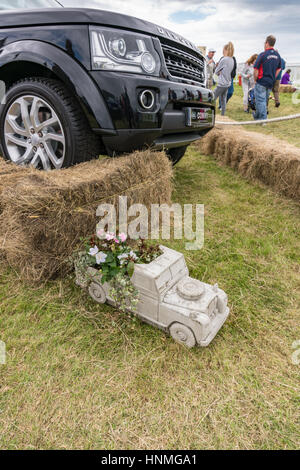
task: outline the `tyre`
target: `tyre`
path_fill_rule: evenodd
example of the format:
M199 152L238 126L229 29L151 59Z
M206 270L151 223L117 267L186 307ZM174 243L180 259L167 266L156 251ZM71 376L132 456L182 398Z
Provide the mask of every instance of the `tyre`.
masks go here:
M106 295L104 290L102 286L99 284L95 282L91 282L88 291L91 297L97 302L103 304L106 302Z
M15 83L7 92L5 105L3 107L0 119L0 132L3 155L6 159L20 165L31 165L37 168L46 170L63 168L90 159L100 153L100 140L91 130L84 115L77 101L59 81L42 78L28 78Z
M190 328L180 323L175 323L173 324L172 324L169 330L172 337L175 341L188 347L189 348L195 347L196 343L196 342L194 334Z
M173 165L177 164L183 157L186 151L187 147L188 146L182 146L184 147L180 147L168 149L167 148L166 153L168 157L172 162Z

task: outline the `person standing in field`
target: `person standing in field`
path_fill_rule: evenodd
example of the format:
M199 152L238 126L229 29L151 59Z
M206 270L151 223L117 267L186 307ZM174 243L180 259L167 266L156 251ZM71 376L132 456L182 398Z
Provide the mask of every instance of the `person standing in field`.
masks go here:
M227 95L226 102L228 103L229 99L230 100L234 93L234 79L236 75L237 69L237 62L235 57L233 56L234 65L233 69L231 73L231 83L228 90ZM220 98L219 100L219 104L218 108L221 109Z
M254 88L256 107L256 112L252 114L255 120L263 120L267 119L267 107L270 93L274 85L276 79L281 70L281 58L278 52L274 48L276 41L276 39L272 34L265 39L264 52L259 54L254 65L254 74L255 88Z
M244 112L249 112L248 105L248 98L249 90L254 87L255 83L254 82L254 68L253 66L258 56L258 54L253 54L245 63L241 73L242 79L243 96L243 100Z
M283 58L281 58L281 68L280 72L277 77L274 84L273 89L272 89L275 101L275 107L279 107L280 105L280 95L279 90L282 73L285 68L285 64L286 64Z
M217 66L215 72L218 77L218 83L217 87L214 92L215 99L220 98L221 109L221 113L224 117L226 111L227 97L228 90L232 82L231 74L234 68L234 62L233 58L234 52L234 45L230 42L224 46L223 51L223 56Z
M287 85L292 84L290 75L291 71L291 69L288 69L282 77L281 82L281 84L283 84Z
M234 78L236 77L237 69L237 62L235 57L233 56L234 65L233 69L231 73L231 84L228 90L227 97L227 103L233 95L234 93Z
M213 76L215 71L216 65L214 59L215 52L216 52L214 48L210 48L206 57L207 71L207 87L211 89L213 89L212 88L214 84Z

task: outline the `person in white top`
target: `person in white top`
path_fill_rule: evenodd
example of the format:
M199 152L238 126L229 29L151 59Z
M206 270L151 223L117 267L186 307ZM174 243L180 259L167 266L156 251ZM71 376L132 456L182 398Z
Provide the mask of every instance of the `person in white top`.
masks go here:
M253 54L245 63L241 73L242 79L242 86L244 95L243 96L243 100L244 112L249 112L248 109L248 94L250 89L254 87L255 84L254 79L254 68L253 66L258 56L258 54Z

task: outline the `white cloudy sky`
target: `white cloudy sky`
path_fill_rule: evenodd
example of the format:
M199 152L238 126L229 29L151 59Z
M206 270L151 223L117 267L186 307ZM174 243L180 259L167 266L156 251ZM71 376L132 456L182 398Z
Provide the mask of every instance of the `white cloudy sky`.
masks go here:
M266 35L273 34L277 37L277 47L282 56L289 62L300 63L300 0L261 0L257 2L252 0L145 0L88 0L59 0L65 6L98 8L128 14L148 20L170 29L193 41L197 45L204 45L217 48L217 56L221 56L223 44L229 40L233 40L236 50L236 56L239 62L246 60L253 52L261 52Z

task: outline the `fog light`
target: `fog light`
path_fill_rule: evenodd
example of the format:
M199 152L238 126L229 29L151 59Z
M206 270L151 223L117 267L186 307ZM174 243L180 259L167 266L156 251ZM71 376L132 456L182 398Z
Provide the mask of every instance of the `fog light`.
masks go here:
M143 108L148 110L152 108L155 102L155 100L154 93L150 90L144 90L139 96L139 100L141 105Z

